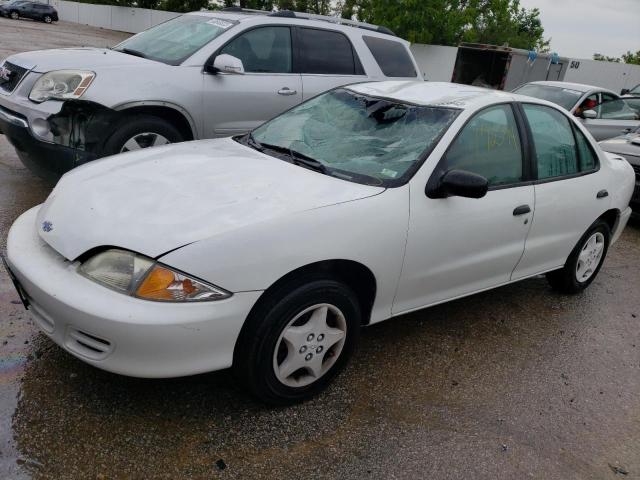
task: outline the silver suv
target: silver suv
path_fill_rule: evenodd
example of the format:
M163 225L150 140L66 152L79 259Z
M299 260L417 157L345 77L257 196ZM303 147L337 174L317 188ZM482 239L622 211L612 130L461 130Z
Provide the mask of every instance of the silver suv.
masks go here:
M229 136L246 132L278 114L324 91L349 83L395 79L423 79L407 43L383 27L329 17L282 11L274 13L232 9L222 11L189 13L140 33L110 49L74 48L21 53L7 58L0 70L0 131L8 137L24 164L40 175L53 180L78 165L100 157L152 146L195 139Z

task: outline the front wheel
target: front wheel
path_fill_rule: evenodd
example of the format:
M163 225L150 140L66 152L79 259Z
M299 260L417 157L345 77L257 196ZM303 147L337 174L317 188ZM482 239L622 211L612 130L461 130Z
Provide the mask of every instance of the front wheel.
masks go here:
M266 301L252 313L237 345L234 361L234 372L254 395L264 402L274 405L288 405L308 399L322 391L345 365L353 352L359 338L361 313L357 298L351 289L339 281L328 279L316 279Z
M18 12L14 11L13 10L10 14L10 18L14 20L18 20L19 19L19 15Z
M48 24L52 23L52 17L50 15L46 15L43 17L43 21Z
M113 155L146 148L184 141L185 139L179 130L170 123L161 118L150 115L134 115L123 119L117 124L112 133L105 142L101 152L101 156Z
M563 293L575 294L580 292L590 285L600 271L608 250L611 236L610 228L606 222L599 220L591 226L589 230L584 234L568 258L563 268L547 274L547 278L552 288Z

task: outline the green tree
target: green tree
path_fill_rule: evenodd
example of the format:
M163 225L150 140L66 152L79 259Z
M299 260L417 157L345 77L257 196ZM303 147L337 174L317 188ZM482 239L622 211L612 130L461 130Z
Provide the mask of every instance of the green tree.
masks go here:
M622 59L625 63L630 64L640 65L640 50L639 50L634 53L630 51L622 55Z
M618 57L612 57L600 54L601 53L594 53L593 58L594 60L598 61L602 61L620 63L622 60Z
M343 18L352 18L388 27L400 36L412 42L448 45L456 45L463 41L501 45L505 44L517 48L546 50L550 42L544 39L544 31L539 17L540 13L538 9L527 10L521 6L519 0L398 0L391 2L387 0L343 0L338 4Z

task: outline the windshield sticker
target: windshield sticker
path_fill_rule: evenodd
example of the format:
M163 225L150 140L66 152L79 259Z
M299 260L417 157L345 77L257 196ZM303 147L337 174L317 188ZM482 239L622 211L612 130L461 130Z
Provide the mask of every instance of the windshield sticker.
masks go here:
M398 173L398 172L385 168L381 171L381 174L391 178L396 178Z
M225 30L233 26L233 23L231 22L216 18L212 18L212 19L205 23L215 26L216 26L224 30Z

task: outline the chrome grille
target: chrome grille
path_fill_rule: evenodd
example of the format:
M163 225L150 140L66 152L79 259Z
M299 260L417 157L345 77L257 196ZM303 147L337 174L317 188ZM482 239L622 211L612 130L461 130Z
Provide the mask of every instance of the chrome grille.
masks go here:
M29 70L9 62L5 62L0 68L0 89L8 93L12 93Z

